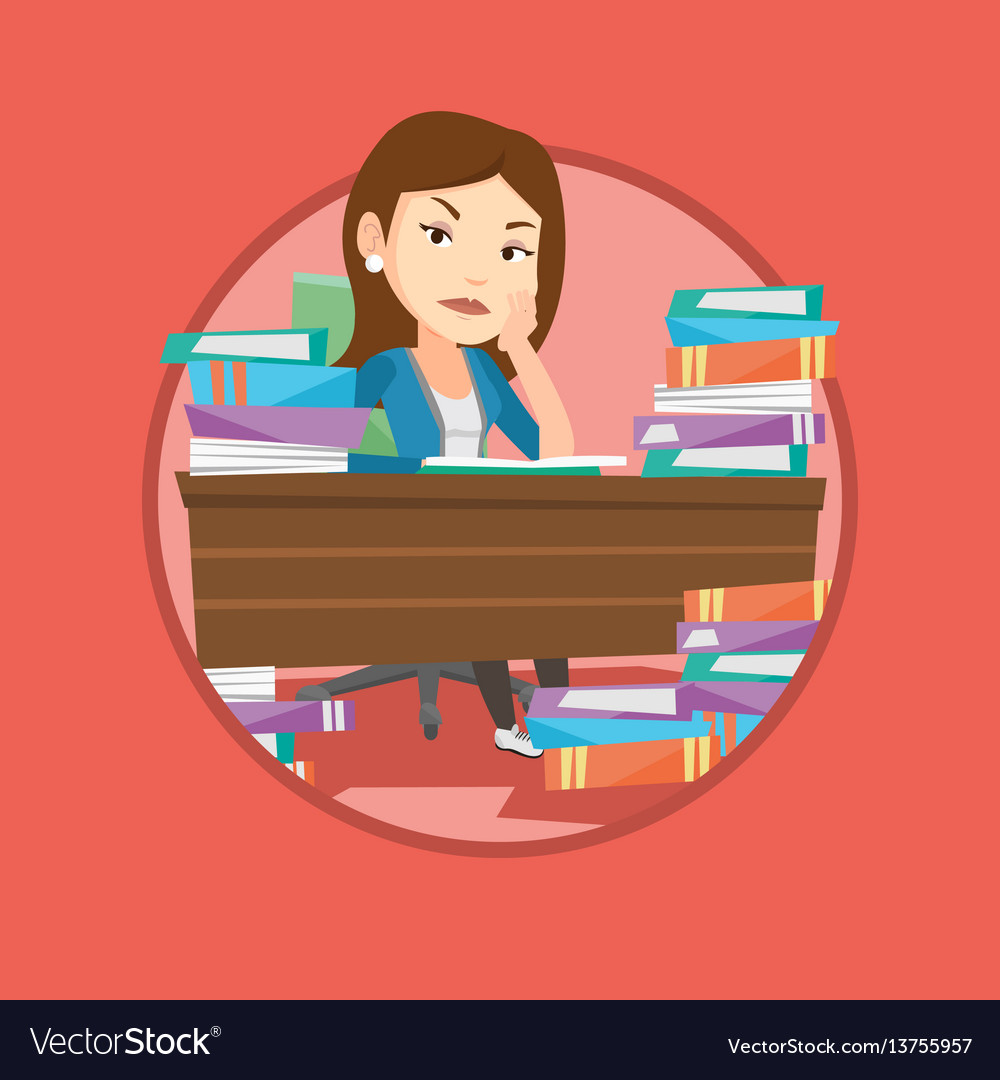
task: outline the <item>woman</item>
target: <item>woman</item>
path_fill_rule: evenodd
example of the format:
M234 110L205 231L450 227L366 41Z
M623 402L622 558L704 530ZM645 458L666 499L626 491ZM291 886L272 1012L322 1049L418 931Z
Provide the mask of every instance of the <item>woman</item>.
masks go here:
M544 148L529 136L470 116L436 111L410 117L391 129L373 149L353 184L345 212L343 248L355 303L355 331L350 347L339 363L358 367L356 405L371 408L382 402L400 457L483 456L488 429L495 423L528 458L571 455L575 443L565 408L537 353L553 321L562 283L565 249L564 215L556 169ZM472 667L496 726L495 746L533 757L540 754L515 721L507 661L475 661ZM568 685L567 660L534 662L541 685ZM537 418L537 424L507 382L517 374Z

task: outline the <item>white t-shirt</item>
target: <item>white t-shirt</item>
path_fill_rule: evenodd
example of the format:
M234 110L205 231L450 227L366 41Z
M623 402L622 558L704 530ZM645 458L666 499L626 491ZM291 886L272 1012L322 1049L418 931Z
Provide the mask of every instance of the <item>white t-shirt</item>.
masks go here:
M431 387L431 391L441 414L445 430L444 456L478 457L480 441L482 434L482 420L474 389L464 398L456 399L443 396Z

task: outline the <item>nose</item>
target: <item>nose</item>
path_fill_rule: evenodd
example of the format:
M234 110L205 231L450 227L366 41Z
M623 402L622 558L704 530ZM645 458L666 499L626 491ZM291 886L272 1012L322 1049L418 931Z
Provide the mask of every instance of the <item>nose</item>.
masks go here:
M485 285L488 279L481 279L481 280L465 277L464 280L469 284L475 286L480 286Z

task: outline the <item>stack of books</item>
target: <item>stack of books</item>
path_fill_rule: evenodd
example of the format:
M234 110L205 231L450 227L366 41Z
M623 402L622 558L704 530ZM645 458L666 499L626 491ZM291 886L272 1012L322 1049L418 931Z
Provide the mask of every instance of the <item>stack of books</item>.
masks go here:
M315 732L335 733L355 730L354 702L334 699L333 701L279 702L233 702L229 707L247 730L274 756L291 770L311 784L315 784L315 766L312 760L301 760L296 751L296 735Z
M806 476L808 446L825 441L825 417L812 410L812 380L835 376L834 335L839 323L820 320L823 286L776 287L676 290L666 320L673 346L666 349L666 383L654 385L654 417L635 417L634 448L646 450L643 476Z
M355 369L326 367L327 330L317 329L169 334L160 362L186 364L195 404L185 406L193 434L190 445L190 473L194 475L324 472L346 472L348 450L360 446L371 410L354 408Z
M546 790L556 790L690 782L707 773L736 742L735 735L720 718L728 714L762 714L775 703L783 686L752 682L718 684L690 681L667 684L536 689L525 720L533 745L542 750Z
M685 621L677 625L678 652L687 655L683 677L705 680L755 680L776 685L779 692L799 665L813 638L829 595L831 579L709 589L689 590L684 593ZM726 755L756 727L767 711L715 710L694 710L693 718L709 722L722 739L722 756Z

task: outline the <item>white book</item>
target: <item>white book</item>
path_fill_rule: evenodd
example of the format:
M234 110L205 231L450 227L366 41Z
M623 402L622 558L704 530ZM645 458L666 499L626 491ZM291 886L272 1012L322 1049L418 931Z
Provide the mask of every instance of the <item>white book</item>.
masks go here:
M192 454L223 454L228 456L247 457L255 458L260 456L269 457L277 456L295 459L303 457L346 457L347 449L342 447L319 446L307 444L295 444L267 441L231 440L214 439L202 437L193 437L190 441L190 450Z
M790 676L794 674L806 653L792 653L771 655L765 654L751 654L730 653L719 657L713 664L711 670L719 673L778 676Z
M642 687L636 688L614 687L610 688L584 688L568 690L559 701L560 707L613 712L636 712L676 716L676 690L670 687Z
M274 666L268 667L251 667L204 669L212 685L224 701L274 701L276 692L276 671Z
M341 464L330 463L322 466L309 465L274 467L265 467L257 465L245 465L241 467L205 467L193 465L189 468L190 475L257 475L346 473L349 465L345 462Z
M579 467L611 467L626 466L627 458L623 456L581 455L577 456L551 457L534 460L464 457L451 456L447 457L430 457L426 459L426 466L471 467L488 471L492 469L509 469L514 468L528 470L542 468Z

